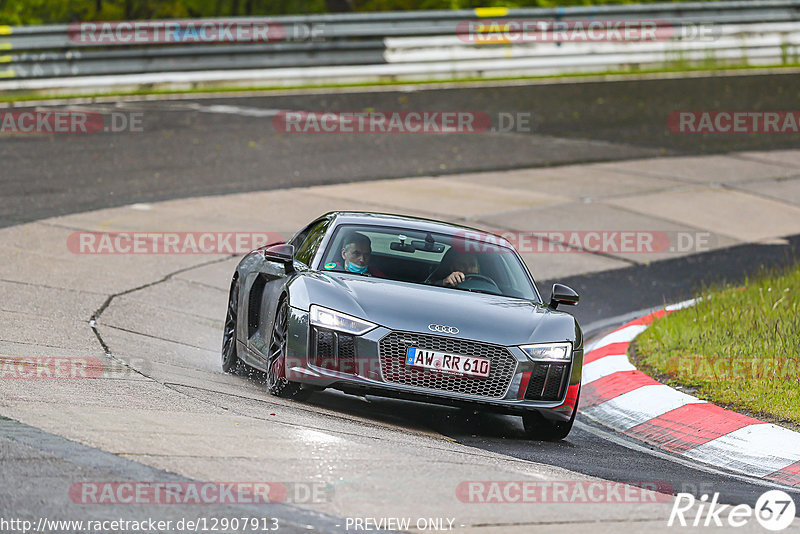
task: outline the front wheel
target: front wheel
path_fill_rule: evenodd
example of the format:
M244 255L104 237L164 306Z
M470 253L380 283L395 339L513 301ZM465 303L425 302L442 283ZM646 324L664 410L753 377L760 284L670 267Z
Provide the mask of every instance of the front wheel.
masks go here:
M522 415L524 428L526 433L531 439L543 441L558 441L566 438L572 429L578 410L578 404L580 396L580 391L575 404L575 408L571 417L568 421L550 421L543 416L537 411L533 410Z
M288 305L286 299L282 299L278 306L276 313L268 355L268 362L266 376L266 382L269 393L278 397L304 400L312 394L311 390L302 388L299 384L286 380L286 358L288 343Z
M238 279L234 278L232 282L229 294L229 299L224 327L222 348L221 355L221 365L224 372L233 374L237 372L240 362L237 351L236 336L238 313L238 302L239 288Z

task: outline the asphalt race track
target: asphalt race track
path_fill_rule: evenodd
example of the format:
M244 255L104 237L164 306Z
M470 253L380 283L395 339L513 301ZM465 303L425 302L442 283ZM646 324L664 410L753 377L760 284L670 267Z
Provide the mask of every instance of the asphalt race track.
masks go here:
M251 97L95 105L94 110L139 112L143 131L34 138L22 136L4 138L0 150L3 165L0 195L6 200L0 208L0 226L51 216L131 203L346 181L457 173L682 154L705 154L745 150L795 148L800 135L674 135L667 128L668 113L678 110L791 110L798 100L798 74L768 75L516 86L425 91L413 86L403 91L351 92L336 94ZM367 110L422 110L477 111L489 114L495 128L500 128L498 113L523 114L530 118L529 131L493 132L438 136L341 134L282 135L273 128L273 110L358 111Z
M657 157L716 154L797 147L800 135L676 135L665 127L670 111L708 109L751 110L792 110L800 96L800 74L767 75L433 89L411 88L395 90L175 99L74 104L40 109L87 109L104 113L140 114L143 130L85 135L12 136L1 138L0 229L48 218L134 204L388 178L455 175L463 173ZM167 387L169 399L153 389L148 405L185 404L235 416L257 412L262 423L272 424L265 412L282 410L279 423L292 431L291 439L301 439L308 430L309 447L330 452L330 459L319 467L360 477L356 458L333 448L316 434L347 434L361 446L408 451L419 450L420 460L444 465L463 454L466 471L483 462L532 462L546 466L545 474L555 479L567 472L614 481L662 481L678 491L696 493L720 492L720 503L752 505L768 487L761 481L682 461L622 437L581 417L567 440L553 444L525 441L518 418L371 397L364 399L325 391L303 404L272 400L255 379L240 375L203 389L214 368L185 359L179 361L194 382L179 384L157 365L137 378ZM54 428L44 431L6 417L4 396L25 395L21 389L8 389L0 397L0 456L2 460L0 516L53 517L76 511L63 492L53 490L78 480L187 480L204 475L207 465L191 469L191 457L170 465L169 460L137 459L137 454L114 454L68 440ZM782 245L747 244L611 270L558 278L581 293L582 301L575 313L590 336L617 326L637 312L690 297L702 285L722 281L738 282L762 268L789 264L800 257L800 235L794 235ZM491 115L495 129L483 133L422 135L314 134L289 135L276 130L273 119L280 110L475 110ZM194 281L218 301L236 259L210 260L194 278L168 260L150 283L134 281L108 301L99 297L73 309L89 310L109 328L95 333L107 352L131 334L120 326L129 312L135 324L160 323L154 330L169 339L169 320L153 318L126 297L156 298L160 287L175 299L181 284ZM280 518L283 531L343 532L341 515L292 504L259 508L232 506L180 509L142 505L141 514L167 519L201 515L257 514ZM564 504L556 504L547 509L547 519L530 523L504 523L487 513L487 521L470 523L473 532L560 531L571 521L604 532L665 526L633 512L629 523L616 512L571 515ZM532 128L502 133L496 130L499 114L532 116ZM246 480L252 465L246 457L231 456L228 468ZM437 481L419 463L410 468L422 488ZM201 202L186 224L203 218L203 208L213 212L213 200ZM362 516L380 516L367 503L361 511L355 501L348 509ZM116 518L115 506L89 512L90 517ZM87 399L64 397L65 405L95 406ZM29 246L43 248L41 261L47 262L47 235ZM538 281L545 295L554 280ZM32 285L48 286L48 280L31 280ZM800 489L792 493L800 511ZM181 333L173 339L188 345Z

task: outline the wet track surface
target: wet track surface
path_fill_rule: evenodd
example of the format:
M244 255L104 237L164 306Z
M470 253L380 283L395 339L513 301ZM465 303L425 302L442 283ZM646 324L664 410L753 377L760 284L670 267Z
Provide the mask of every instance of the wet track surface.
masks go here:
M516 417L451 408L420 406L371 397L368 404L341 394L325 392L307 403L379 419L386 417L405 424L432 430L468 446L521 459L565 468L569 470L612 481L644 484L657 483L659 488L698 495L720 492L720 502L733 504L746 503L753 506L756 500L765 490L765 486L733 478L728 474L715 470L701 471L687 463L678 463L670 456L646 447L637 445L581 418L566 440L559 442L532 442L525 438L520 420ZM800 495L795 494L795 499L800 501Z
M0 145L3 168L0 184L0 226L9 226L46 217L140 202L358 180L433 175L593 161L797 146L799 136L692 136L671 134L665 127L669 111L688 109L733 109L778 110L796 107L800 75L776 75L484 88L432 91L390 91L362 94L275 96L91 105L89 109L143 113L144 132L3 139ZM559 467L614 481L662 481L677 491L719 491L721 502L753 504L765 488L742 477L696 469L582 420L563 443L542 443L525 440L519 418L370 397L366 401L332 391L314 395L302 408L318 408L445 437L472 448ZM591 334L615 326L607 319L690 297L702 285L722 281L738 282L763 267L785 265L800 256L800 236L794 236L786 246L747 245L643 265L556 280L576 288L583 300L574 313ZM529 112L536 118L533 132L436 135L287 135L275 131L271 116L256 110L365 110L480 110L491 114ZM4 482L12 485L37 474L34 462L4 473ZM18 441L3 442L4 454L26 456ZM538 281L545 295L552 281ZM240 375L242 385L252 385L253 380ZM47 488L41 488L40 500L47 499Z

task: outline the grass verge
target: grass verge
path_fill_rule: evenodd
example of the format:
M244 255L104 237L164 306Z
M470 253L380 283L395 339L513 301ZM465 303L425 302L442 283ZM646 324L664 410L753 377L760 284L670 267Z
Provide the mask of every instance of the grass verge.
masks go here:
M800 262L787 270L765 272L745 282L744 287L717 286L702 290L702 299L692 306L657 320L637 338L633 346L632 358L640 369L674 386L678 386L705 400L776 422L787 423L796 429L800 423Z

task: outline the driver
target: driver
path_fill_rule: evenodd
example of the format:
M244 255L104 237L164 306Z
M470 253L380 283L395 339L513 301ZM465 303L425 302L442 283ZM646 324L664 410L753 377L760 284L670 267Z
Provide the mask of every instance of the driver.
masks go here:
M335 266L350 272L362 274L369 274L373 276L384 278L385 276L381 271L369 265L371 257L371 240L365 235L358 232L351 232L344 240L342 244L341 256L343 260L343 264L336 262Z
M474 274L480 274L480 268L477 256L471 253L457 253L450 264L451 274L444 278L442 282L443 286L455 287L464 281L467 275Z

